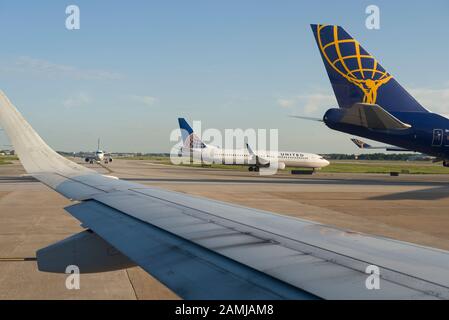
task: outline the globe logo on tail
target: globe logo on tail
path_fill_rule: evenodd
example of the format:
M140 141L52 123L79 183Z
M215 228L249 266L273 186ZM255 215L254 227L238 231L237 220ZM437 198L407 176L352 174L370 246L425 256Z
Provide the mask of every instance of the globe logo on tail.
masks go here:
M392 76L382 68L376 59L365 51L355 39L346 37L339 37L339 26L317 25L317 39L320 50L323 56L331 67L348 81L361 89L364 95L363 103L375 104L377 99L377 92L380 87L391 80Z
M204 144L198 136L195 133L191 133L184 142L184 148L191 149L201 148L205 148L205 146Z

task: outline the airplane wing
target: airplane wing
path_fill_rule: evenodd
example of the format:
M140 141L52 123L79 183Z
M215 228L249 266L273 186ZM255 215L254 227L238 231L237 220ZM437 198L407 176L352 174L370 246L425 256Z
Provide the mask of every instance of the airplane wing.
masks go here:
M411 150L410 150L394 146L387 145L383 146L373 146L361 140L354 138L349 139L359 148L362 149L377 150L396 151L403 151L401 152L409 151L413 151Z
M4 95L0 92L0 122L13 144L26 171L51 188L75 202L65 209L80 221L87 230L40 250L37 254L39 270L62 272L68 264L78 265L81 272L101 272L137 264L183 298L192 299L438 299L449 298L449 252L399 241L347 231L299 219L128 182L103 175L74 163L57 154L45 143ZM380 270L380 290L368 290L366 284L370 278L366 271L369 265L376 265Z
M95 158L95 154L93 153L83 153L79 156L87 160L91 160L90 159L94 160Z

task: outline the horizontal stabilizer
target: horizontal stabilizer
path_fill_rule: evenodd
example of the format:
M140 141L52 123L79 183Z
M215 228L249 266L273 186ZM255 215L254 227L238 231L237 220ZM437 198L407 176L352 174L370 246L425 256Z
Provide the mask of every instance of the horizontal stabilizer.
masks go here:
M339 122L353 125L360 126L371 129L384 130L402 130L412 128L409 124L404 123L395 117L378 105L374 104L357 103L352 106L353 107L342 109L342 116Z
M314 121L319 122L323 122L323 119L314 117L301 116L293 115L289 117L296 118L306 120Z

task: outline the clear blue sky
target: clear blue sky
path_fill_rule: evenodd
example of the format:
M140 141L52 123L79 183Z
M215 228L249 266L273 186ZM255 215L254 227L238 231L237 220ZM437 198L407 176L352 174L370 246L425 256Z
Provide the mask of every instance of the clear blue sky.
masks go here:
M345 135L334 132L321 125L288 118L289 114L304 114L320 117L326 109L335 105L330 85L310 29L309 23L340 24L363 44L402 85L409 89L427 108L449 114L449 1L251 1L247 0L207 1L2 1L0 5L0 87L52 147L61 150L95 150L97 137L102 137L104 149L115 151L161 152L170 150L169 132L177 127L177 116L203 121L203 128L279 128L280 148L316 152L357 152ZM81 12L81 31L68 31L65 27L65 7L70 4L79 5ZM365 7L370 4L379 5L381 12L381 30L365 29ZM6 140L0 136L0 144Z

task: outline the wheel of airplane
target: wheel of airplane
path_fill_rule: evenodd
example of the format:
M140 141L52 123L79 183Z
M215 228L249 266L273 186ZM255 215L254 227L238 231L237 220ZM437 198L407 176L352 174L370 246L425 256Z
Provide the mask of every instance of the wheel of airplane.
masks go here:
M259 167L255 167L254 170L255 172L259 172Z
M251 172L255 169L253 167L249 167L248 170L249 171Z

